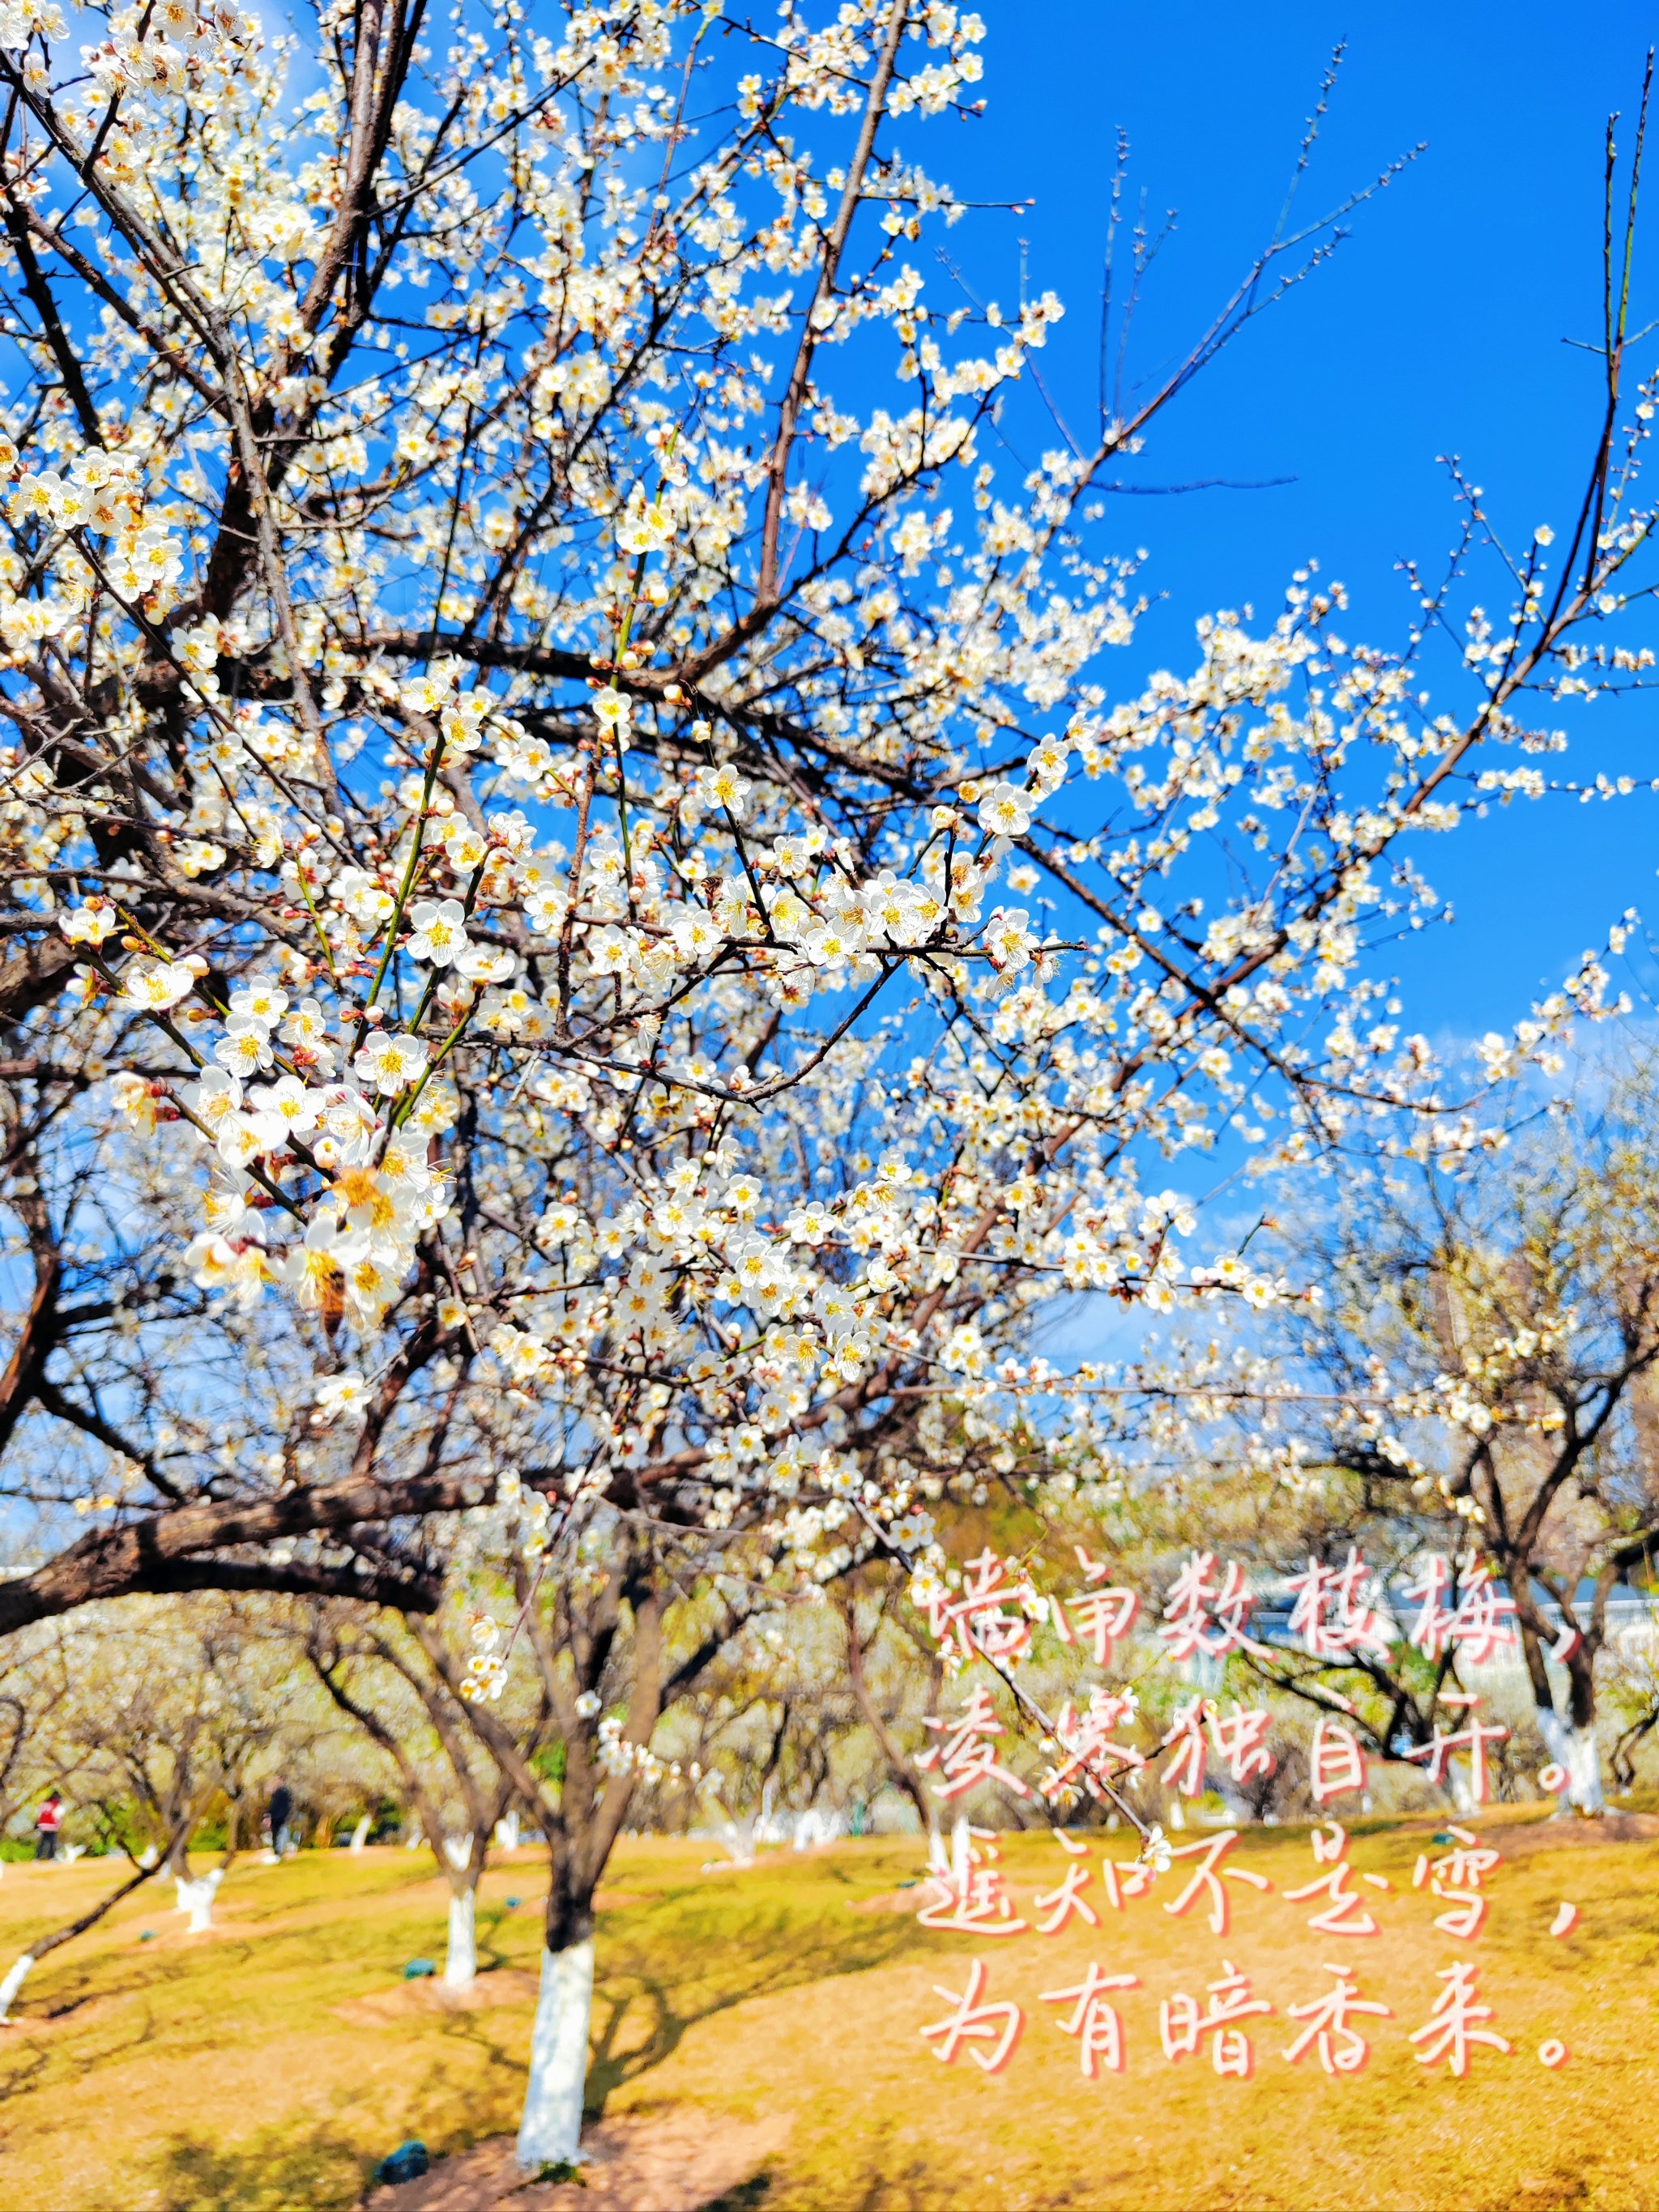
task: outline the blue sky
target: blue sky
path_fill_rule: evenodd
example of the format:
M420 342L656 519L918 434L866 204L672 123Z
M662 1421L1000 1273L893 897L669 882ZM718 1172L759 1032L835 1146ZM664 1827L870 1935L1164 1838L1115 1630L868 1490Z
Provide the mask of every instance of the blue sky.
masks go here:
M1119 498L1118 544L1148 550L1146 583L1167 596L1121 664L1126 690L1153 665L1187 665L1199 611L1249 602L1270 617L1292 570L1310 556L1352 591L1349 635L1395 647L1408 626L1401 556L1438 565L1456 520L1439 453L1458 453L1510 537L1567 519L1581 489L1596 420L1598 362L1564 341L1595 337L1600 315L1601 148L1608 111L1621 107L1627 144L1653 18L1626 0L1565 18L1535 3L1224 8L1212 1L1130 9L1089 0L978 0L988 23L985 120L918 133L914 153L966 198L1036 198L1029 213L969 216L949 246L1006 302L1017 295L1022 238L1032 289L1054 288L1069 306L1042 365L1059 405L1087 423L1093 404L1097 286L1115 129L1126 128L1151 216L1176 208L1179 223L1154 270L1136 341L1141 369L1154 374L1197 332L1271 232L1329 50L1346 38L1347 55L1301 206L1312 216L1422 141L1423 154L1353 221L1353 234L1329 265L1243 336L1164 420L1138 469L1147 483L1210 477L1293 479L1273 489ZM1604 806L1549 799L1420 848L1431 880L1456 902L1458 922L1402 953L1408 1020L1439 1032L1506 1025L1630 904L1659 922L1659 793ZM1659 775L1659 691L1581 716L1570 770ZM1650 149L1650 225L1638 248L1636 324L1659 309L1659 144ZM1621 982L1659 984L1659 963L1643 957ZM1636 352L1637 374L1659 363L1658 331Z

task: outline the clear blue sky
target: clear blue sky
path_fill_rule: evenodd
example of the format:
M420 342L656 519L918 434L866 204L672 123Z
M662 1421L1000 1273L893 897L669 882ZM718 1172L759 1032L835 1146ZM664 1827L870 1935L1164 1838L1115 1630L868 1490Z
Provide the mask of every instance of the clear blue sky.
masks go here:
M1450 543L1455 518L1437 454L1458 453L1511 538L1576 506L1595 428L1598 363L1563 341L1597 334L1601 141L1608 110L1623 108L1627 142L1655 16L1625 0L1563 14L1531 0L1349 8L1177 4L1126 9L1099 0L977 0L988 24L984 121L899 135L899 143L967 197L1036 198L1030 213L972 216L948 239L978 280L1012 302L1024 237L1032 288L1054 287L1069 304L1043 365L1058 402L1088 424L1093 402L1096 304L1115 127L1125 126L1151 213L1178 210L1178 227L1155 269L1137 340L1139 366L1152 374L1197 332L1271 231L1329 50L1346 37L1347 55L1302 207L1317 214L1422 140L1426 150L1355 222L1334 262L1242 337L1164 420L1139 470L1148 483L1206 477L1295 479L1278 489L1119 499L1116 542L1148 549L1147 583L1168 597L1119 665L1127 690L1152 665L1190 660L1193 617L1206 607L1250 602L1270 617L1291 571L1310 555L1352 589L1349 635L1395 647L1407 627L1401 556L1436 562ZM1401 960L1414 1025L1468 1031L1505 1024L1628 904L1659 922L1659 795L1607 806L1547 799L1420 848L1432 881L1456 902L1458 921ZM1659 775L1659 694L1590 710L1573 769ZM1659 137L1650 149L1649 227L1638 251L1638 321L1659 310ZM1637 353L1639 374L1659 362L1658 331ZM1644 958L1624 982L1659 981L1659 964Z

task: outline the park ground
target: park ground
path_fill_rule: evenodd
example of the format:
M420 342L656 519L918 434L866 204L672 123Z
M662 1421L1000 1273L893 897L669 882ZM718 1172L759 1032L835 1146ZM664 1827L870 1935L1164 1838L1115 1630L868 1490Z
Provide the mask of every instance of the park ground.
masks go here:
M1463 1945L1431 1924L1443 1905L1411 1881L1436 1824L1419 1820L1354 1832L1352 1863L1393 1884L1368 1893L1382 1932L1358 1940L1308 1929L1324 1899L1291 1905L1281 1894L1316 1874L1306 1830L1251 1831L1230 1863L1270 1879L1273 1893L1229 1884L1230 1927L1212 1935L1200 1904L1179 1919L1164 1911L1189 1870L1181 1866L1091 1929L986 1939L917 1925L915 1844L878 1838L704 1871L708 1846L679 1840L624 1843L602 1892L590 2107L603 2159L585 2189L508 2191L503 2145L521 2098L538 1955L540 1869L526 1849L485 1876L479 1919L482 1980L475 2003L447 2010L430 1985L402 1979L407 1960L441 1955L444 1891L422 1856L393 1849L304 1855L277 1868L239 1860L224 1883L214 1934L186 1937L168 1884L154 1883L43 1966L0 2042L0 2212L281 2212L362 2203L379 2158L414 2135L441 2160L425 2184L374 2197L377 2212L532 2212L540 2205L762 2208L1633 2208L1659 2205L1658 1820L1621 1818L1607 1831L1503 1814L1479 1824L1504 1854L1479 1937ZM1253 2024L1253 2077L1221 2080L1203 2056L1169 2063L1158 2043L1159 1998L1215 1980L1225 1958L1277 2008ZM1285 2062L1288 2008L1330 1987L1324 1960L1346 1965L1394 2016L1370 2021L1370 2063L1346 2078ZM1477 2048L1464 2079L1416 2063L1406 2035L1428 2019L1441 1967L1468 1956L1510 2053ZM918 2029L947 2013L975 1956L987 1962L986 1996L1024 2006L1024 2034L1002 2072L937 2062ZM7 1865L0 1882L0 1942L8 1959L96 1897L116 1869L85 1862L66 1868ZM1079 1982L1091 1960L1140 1982L1121 1994L1125 2068L1089 2082L1043 1992ZM1006 1838L1000 1868L1018 1911L1059 1879L1066 1861L1052 1838ZM1091 1838L1089 1863L1129 1854L1119 1838ZM1579 1908L1570 1935L1548 1934L1563 1900ZM1553 2071L1537 2055L1552 2036L1569 2051Z

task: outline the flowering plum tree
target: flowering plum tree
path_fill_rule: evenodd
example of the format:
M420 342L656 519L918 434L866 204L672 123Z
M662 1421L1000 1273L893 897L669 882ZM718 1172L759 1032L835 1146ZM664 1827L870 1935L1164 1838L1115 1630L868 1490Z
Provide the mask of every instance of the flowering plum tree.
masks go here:
M1325 1391L1277 1408L1278 1447L1298 1441L1298 1465L1332 1557L1358 1534L1377 1561L1395 1563L1399 1589L1424 1554L1460 1561L1479 1612L1482 1574L1504 1593L1493 1624L1524 1667L1548 1760L1562 1771L1564 1800L1587 1813L1603 1808L1595 1674L1608 1643L1609 1602L1622 1580L1648 1570L1659 1524L1653 1465L1654 1372L1659 1359L1659 1219L1655 1219L1652 1057L1638 1051L1624 1067L1583 1070L1584 1103L1564 1105L1476 1171L1452 1180L1401 1163L1383 1177L1352 1183L1340 1212L1306 1240L1298 1262L1328 1285L1321 1310L1295 1317L1290 1370L1318 1375ZM1415 1654L1393 1632L1394 1651L1346 1651L1335 1668L1297 1662L1301 1676L1369 1683L1380 1695L1380 1749L1401 1730L1421 1742L1436 1696L1458 1686L1455 1644L1419 1632ZM1423 1620L1426 1596L1396 1608L1402 1632ZM1449 1614L1458 1595L1449 1588L1438 1608Z
M598 1508L553 1576L545 1576L542 1538L518 1516L509 1482L505 1534L512 1559L514 1629L506 1633L487 1607L474 1607L471 1655L463 1662L438 1620L417 1617L410 1626L425 1667L404 1660L411 1678L465 1721L510 1792L534 1817L548 1852L550 1879L541 1983L518 2155L528 2170L570 2162L578 2149L592 1985L594 1895L639 1787L682 1779L682 1766L653 1750L655 1730L716 1656L740 1637L752 1601L738 1574L699 1577L699 1548L658 1534L606 1504ZM556 1771L536 1754L556 1742L562 1755ZM516 1697L504 1701L518 1650Z
M1649 399L1624 407L1625 325L1615 286L1585 498L1556 554L1547 528L1508 550L1470 505L1510 611L1470 615L1437 705L1419 659L1462 615L1432 590L1402 655L1347 642L1340 592L1299 574L1277 620L1204 619L1191 668L1125 684L1109 666L1135 633L1134 564L1101 540L1102 490L1191 374L1331 242L1329 223L1278 236L1177 371L1011 477L988 430L1061 313L1048 293L1006 310L923 275L919 242L964 210L897 142L976 100L982 24L946 0L857 0L769 19L670 0L554 8L329 0L304 40L271 41L228 0L91 10L83 48L50 0L9 0L0 20L13 301L0 604L7 750L0 1005L15 1131L4 1164L22 1286L0 1422L29 1494L94 1524L0 1586L0 1627L123 1590L242 1584L434 1604L420 1518L487 1502L510 1467L538 1545L562 1562L599 1505L720 1544L744 1532L772 1589L811 1588L883 1546L936 1576L923 1475L1044 1467L1066 1380L1030 1356L1034 1311L1079 1291L1165 1309L1185 1295L1273 1301L1279 1285L1236 1254L1192 1264L1188 1203L1146 1170L1233 1133L1263 1165L1297 1161L1368 1113L1421 1108L1454 1154L1478 1133L1443 1103L1425 1045L1395 1022L1373 951L1437 908L1412 854L1498 792L1539 793L1554 698L1628 680L1642 656L1600 644L1650 530L1636 479ZM1524 1060L1605 980L1593 961L1498 1054ZM549 1987L574 1931L555 1883Z
M513 1787L480 1756L463 1708L414 1647L386 1629L321 1617L311 1622L306 1649L314 1671L333 1702L392 1762L449 1892L447 1940L443 1980L447 1988L468 1988L477 1978L477 1895L493 1834L512 1801ZM546 1716L532 1715L526 1748L533 1754Z

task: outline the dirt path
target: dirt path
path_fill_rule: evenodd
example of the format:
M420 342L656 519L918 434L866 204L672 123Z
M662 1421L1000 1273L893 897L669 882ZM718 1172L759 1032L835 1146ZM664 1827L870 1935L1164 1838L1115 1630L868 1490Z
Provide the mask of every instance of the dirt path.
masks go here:
M496 2137L459 2156L440 2160L420 2180L370 2191L362 2212L697 2212L753 2178L782 2147L791 2130L788 2118L744 2124L692 2106L653 2113L619 2115L585 2131L582 2143L589 2159L581 2184L542 2185L525 2182L515 2164L513 2137Z
M1510 1859L1540 1850L1648 1841L1659 1838L1659 1816L1612 1808L1598 1818L1547 1818L1522 1826L1492 1829L1491 1838Z

